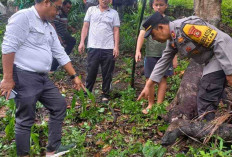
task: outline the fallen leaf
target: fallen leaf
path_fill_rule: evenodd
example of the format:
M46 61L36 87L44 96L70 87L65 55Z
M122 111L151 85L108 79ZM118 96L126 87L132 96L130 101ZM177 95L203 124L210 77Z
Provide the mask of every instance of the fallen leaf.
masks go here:
M114 111L116 112L120 112L122 110L118 109L115 108Z
M185 73L184 69L183 71L180 71L179 76L181 76Z
M2 106L4 107L0 108L0 118L2 118L6 117L7 106L6 108L6 106Z
M163 135L163 133L159 131L157 131L158 135L162 137Z
M96 145L104 145L105 144L104 141L100 140L99 139L96 143Z
M120 80L118 80L113 83L114 84L116 84L120 82Z
M101 157L100 153L97 153L93 156L96 157Z
M107 145L105 145L101 151L103 153L109 152L112 148L111 146Z

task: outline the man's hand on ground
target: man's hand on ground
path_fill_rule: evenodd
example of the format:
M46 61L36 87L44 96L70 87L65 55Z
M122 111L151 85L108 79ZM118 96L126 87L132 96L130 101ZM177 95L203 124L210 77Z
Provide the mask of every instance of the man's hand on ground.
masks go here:
M150 89L149 88L145 86L141 93L140 94L137 100L138 101L142 99L148 99L149 93L150 93Z
M2 96L6 95L6 99L7 101L9 97L12 89L14 88L15 84L14 80L12 79L4 79L1 81L0 88L1 96Z
M145 87L144 88L140 94L137 100L138 101L142 99L148 99L149 95L152 90L152 88L154 88L155 81L154 83L150 78L146 83Z

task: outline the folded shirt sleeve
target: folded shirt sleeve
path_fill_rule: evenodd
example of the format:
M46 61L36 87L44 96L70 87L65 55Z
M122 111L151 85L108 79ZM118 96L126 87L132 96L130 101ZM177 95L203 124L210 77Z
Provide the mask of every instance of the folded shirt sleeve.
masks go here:
M218 33L215 39L213 46L213 50L216 58L219 62L221 64L221 68L222 68L226 75L232 75L232 52L231 54L232 48L232 38L227 34L219 30L218 29Z
M165 50L164 51L162 56L157 63L154 68L150 76L150 79L154 81L155 82L159 83L163 77L168 68L169 68L172 61L175 56L176 52L177 54L177 49L175 49L171 46L169 41L167 41L167 45Z
M116 12L113 18L113 26L116 27L120 27L120 19L118 13L119 12Z
M85 22L90 22L91 13L93 8L94 7L92 7L88 8L88 9L85 16L84 21Z
M5 35L4 36L2 46L2 54L6 54L14 52L15 54L19 48L25 41L29 33L29 20L27 16L22 12L20 12L15 14L10 18L6 27Z

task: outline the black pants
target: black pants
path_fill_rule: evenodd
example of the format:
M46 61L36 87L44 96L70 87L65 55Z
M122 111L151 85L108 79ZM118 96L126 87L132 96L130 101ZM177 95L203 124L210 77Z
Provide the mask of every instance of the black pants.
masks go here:
M217 71L212 73L206 74L208 75L203 76L200 82L199 89L197 97L198 116L199 115L201 115L205 113L205 112L212 111L216 110L220 101L221 98L224 90L226 81L226 77L224 71L220 70L222 71ZM204 118L208 121L209 121L215 118L215 113L211 112L212 113L208 113Z
M88 74L86 80L86 87L91 93L96 80L99 64L101 67L102 75L103 79L102 88L103 95L107 97L109 94L110 89L111 85L112 77L115 64L115 60L113 54L113 50L111 49L91 49L93 48L89 49L87 59L87 72Z
M48 142L47 151L51 152L57 149L61 142L61 137L62 123L66 114L66 107L67 105L65 100L59 92L51 80L49 79L47 74L42 74L31 72L25 71L18 68L14 67L14 71L13 76L15 83L15 91L18 93L15 99L16 105L16 123L15 127L16 141L17 155L24 156L29 154L30 146L30 138L31 128L35 120L36 102L39 101L50 111L49 127Z
M62 41L63 39L65 46L66 44L65 51L67 54L67 55L71 55L70 54L76 43L76 39L69 34L70 33L65 33L62 38ZM51 67L51 71L55 71L59 65L58 61L54 58L53 59L52 65Z

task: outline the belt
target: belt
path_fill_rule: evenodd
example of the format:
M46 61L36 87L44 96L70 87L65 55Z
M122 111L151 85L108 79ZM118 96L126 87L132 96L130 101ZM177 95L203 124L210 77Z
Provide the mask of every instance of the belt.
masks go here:
M43 76L48 75L48 73L46 72L34 72L21 69L17 67L16 66L14 63L14 68L16 71L20 71L29 73L36 74Z

